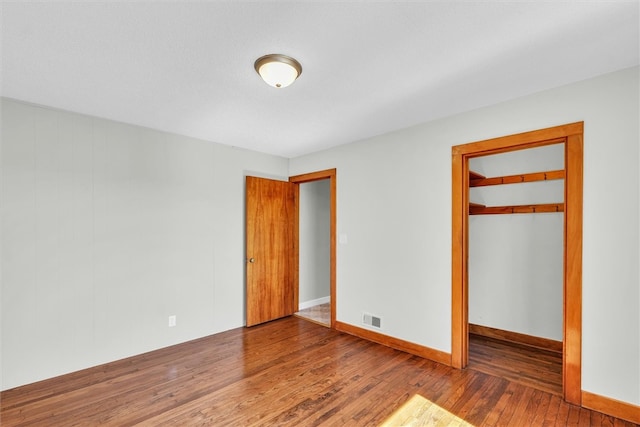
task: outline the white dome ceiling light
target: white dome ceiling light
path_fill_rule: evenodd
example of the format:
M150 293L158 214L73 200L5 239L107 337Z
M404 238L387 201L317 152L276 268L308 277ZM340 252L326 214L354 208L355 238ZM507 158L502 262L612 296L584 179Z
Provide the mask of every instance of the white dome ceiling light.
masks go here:
M302 67L298 61L288 56L280 54L271 54L260 57L256 60L254 66L257 72L267 84L273 87L282 88L289 86L299 77L302 71Z

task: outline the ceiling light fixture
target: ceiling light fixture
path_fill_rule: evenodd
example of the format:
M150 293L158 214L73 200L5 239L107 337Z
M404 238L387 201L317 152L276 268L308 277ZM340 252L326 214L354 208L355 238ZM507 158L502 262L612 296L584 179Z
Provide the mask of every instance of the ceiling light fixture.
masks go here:
M286 87L293 83L300 75L302 71L302 67L298 61L288 56L280 54L271 54L260 57L255 61L254 68L266 83L273 87L280 88Z

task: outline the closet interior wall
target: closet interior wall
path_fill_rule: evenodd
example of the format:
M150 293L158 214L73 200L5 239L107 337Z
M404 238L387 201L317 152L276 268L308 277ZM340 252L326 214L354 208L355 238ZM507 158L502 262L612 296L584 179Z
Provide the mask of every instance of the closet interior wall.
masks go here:
M482 176L470 176L469 255L468 267L469 281L469 324L483 326L558 341L563 341L563 259L564 143L470 159L470 170ZM499 182L510 182L497 185L491 185Z

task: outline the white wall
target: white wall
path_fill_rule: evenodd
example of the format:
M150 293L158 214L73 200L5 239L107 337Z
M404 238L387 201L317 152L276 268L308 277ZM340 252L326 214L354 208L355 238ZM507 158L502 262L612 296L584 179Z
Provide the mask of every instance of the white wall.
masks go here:
M564 217L562 213L538 213L534 214L492 215L473 215L469 217L469 322L475 324L561 341L563 337L563 227ZM564 169L564 144L554 145L470 159L470 169L488 177L503 176ZM472 201L490 206L520 205L543 203L562 203L564 199L564 180L554 180L528 183L470 188L470 197Z
M451 342L451 146L578 121L585 121L583 287L583 330L582 389L633 404L640 404L640 374L639 215L639 71L637 67L503 103L291 160L290 175L337 167L337 205L338 233L347 235L348 243L337 247L337 320L361 327L362 311L383 316L383 333L450 353Z
M330 180L321 180L300 184L299 241L299 301L301 306L306 307L305 303L309 303L320 299L324 300L330 296Z
M244 325L244 174L288 176L286 159L100 119L15 102L2 99L2 388L5 389ZM177 327L168 329L168 315L177 315Z

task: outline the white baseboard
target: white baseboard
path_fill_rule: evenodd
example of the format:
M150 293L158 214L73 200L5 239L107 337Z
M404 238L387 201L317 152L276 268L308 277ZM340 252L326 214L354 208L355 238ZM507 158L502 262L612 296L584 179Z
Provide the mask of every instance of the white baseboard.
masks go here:
M299 305L299 310L301 310L330 302L330 297L328 296L304 302L300 302Z

